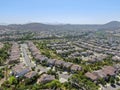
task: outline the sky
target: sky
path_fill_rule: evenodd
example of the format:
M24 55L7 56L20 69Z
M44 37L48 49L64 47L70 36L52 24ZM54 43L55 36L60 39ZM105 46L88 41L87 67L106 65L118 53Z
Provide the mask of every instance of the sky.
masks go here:
M34 22L48 23L55 24L61 23L78 24L102 24L106 23L110 21L120 21L120 0L0 0L0 24L11 24L15 23L20 24Z

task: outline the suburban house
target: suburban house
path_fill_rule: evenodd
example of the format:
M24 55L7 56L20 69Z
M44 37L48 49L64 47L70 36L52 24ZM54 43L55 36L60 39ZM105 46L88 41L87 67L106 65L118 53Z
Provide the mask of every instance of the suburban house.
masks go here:
M67 70L70 70L70 68L73 64L74 63L66 62L64 63L63 64L63 68Z
M78 65L73 64L70 69L71 69L72 74L73 73L77 71L81 71L82 69L82 67Z
M107 76L108 75L101 70L96 70L98 71L94 71L93 74L97 76L99 77L97 78L106 78Z
M93 73L88 72L84 74L86 75L85 76L89 78L93 81L95 81L99 78Z
M55 80L55 76L46 74L44 74L38 79L37 83L47 83L52 81Z
M23 76L29 72L31 70L28 68L23 66L23 64L18 64L20 65L14 65L16 66L12 67L11 74L15 76L15 77L19 77Z
M89 72L85 73L85 76L89 78L94 81L95 81L100 78L108 79L106 78L109 76L114 76L118 73L116 73L117 69L115 67L111 66L104 66L102 69L91 72Z
M55 65L57 67L62 67L65 62L66 61L60 60L56 60Z
M56 59L48 59L46 63L48 64L46 65L51 67L55 65Z
M31 71L27 73L23 76L30 79L31 78L32 78L38 74L34 71Z
M114 76L116 73L115 74L116 70L114 67L110 66L104 66L102 69L105 74L107 75Z

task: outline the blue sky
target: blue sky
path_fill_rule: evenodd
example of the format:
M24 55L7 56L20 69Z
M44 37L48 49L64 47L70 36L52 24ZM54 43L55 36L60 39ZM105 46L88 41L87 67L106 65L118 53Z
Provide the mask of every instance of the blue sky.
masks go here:
M34 22L53 23L64 23L83 24L98 24L105 23L111 21L116 21L114 20L120 21L120 0L0 0L0 23L25 23Z

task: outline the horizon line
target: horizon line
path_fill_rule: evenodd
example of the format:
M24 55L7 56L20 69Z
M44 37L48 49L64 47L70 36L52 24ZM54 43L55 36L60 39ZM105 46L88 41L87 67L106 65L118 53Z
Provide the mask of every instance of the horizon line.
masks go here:
M95 23L97 24L93 23L89 24L91 23L68 23L54 22L43 22L35 21L37 22L34 21L21 23L2 23L1 21L0 25L15 25L13 24L20 25L29 24L33 23L37 23L41 24L39 23L43 24L54 25L68 25L66 24L70 25L68 24L73 25L99 25L106 24L112 22L120 22L120 21L117 21L113 20L115 21L111 21L104 23Z

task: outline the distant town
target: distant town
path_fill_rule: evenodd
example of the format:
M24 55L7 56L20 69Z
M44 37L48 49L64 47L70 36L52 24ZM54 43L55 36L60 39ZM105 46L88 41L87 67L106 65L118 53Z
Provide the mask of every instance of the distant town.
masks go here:
M0 90L120 90L120 21L113 21L105 24L84 25L74 24L63 24L53 25L38 23L20 24L0 25Z

